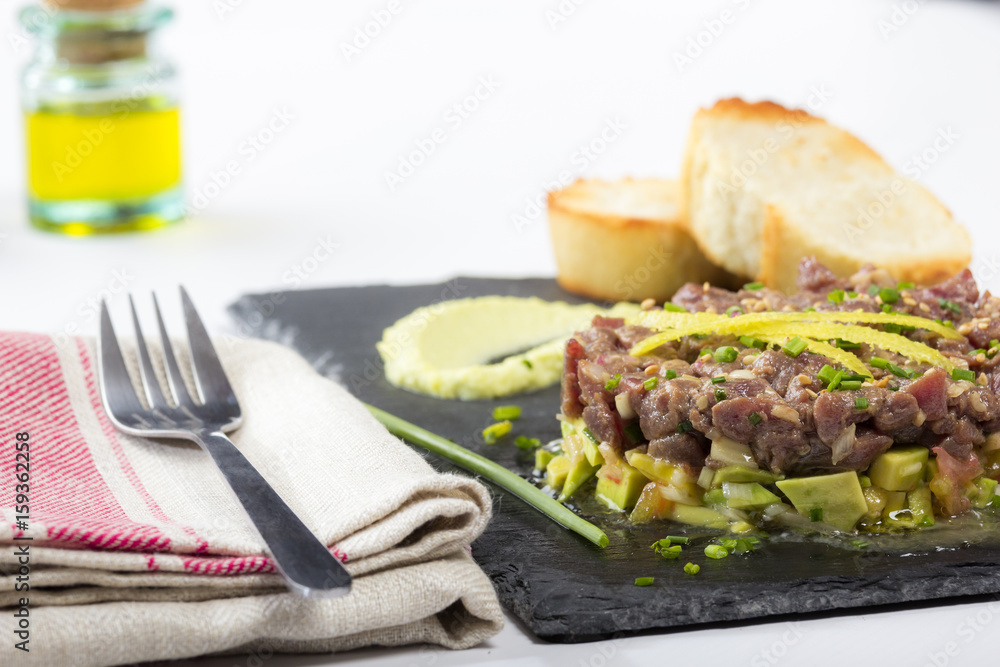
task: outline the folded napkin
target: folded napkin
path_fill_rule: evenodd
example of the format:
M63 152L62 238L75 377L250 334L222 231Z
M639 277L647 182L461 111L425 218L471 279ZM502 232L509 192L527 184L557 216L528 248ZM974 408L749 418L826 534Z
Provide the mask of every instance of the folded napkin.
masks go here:
M0 491L0 665L110 665L220 653L325 652L367 646L429 642L452 648L470 647L500 631L502 614L489 580L470 558L466 546L482 532L491 514L487 489L469 477L436 473L421 457L389 433L345 390L315 373L301 357L283 347L263 341L220 339L215 343L244 412L244 424L231 435L238 447L355 577L351 594L334 600L304 600L289 594L238 502L207 455L193 443L135 438L116 431L103 411L97 383L94 341L78 338L57 345L50 336L0 332L0 468L5 472ZM18 482L14 477L17 433L29 434L28 529L18 525ZM26 625L29 653L14 648ZM26 597L29 616L19 612ZM125 350L134 367L134 351Z

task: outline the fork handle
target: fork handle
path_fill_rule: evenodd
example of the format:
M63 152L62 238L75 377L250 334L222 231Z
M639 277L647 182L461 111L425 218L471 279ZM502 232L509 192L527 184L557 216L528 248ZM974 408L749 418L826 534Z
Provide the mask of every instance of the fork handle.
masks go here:
M293 592L302 597L339 597L350 591L351 577L342 564L299 518L227 436L220 431L202 431L194 434L196 440L210 455L232 489L267 546L277 567Z

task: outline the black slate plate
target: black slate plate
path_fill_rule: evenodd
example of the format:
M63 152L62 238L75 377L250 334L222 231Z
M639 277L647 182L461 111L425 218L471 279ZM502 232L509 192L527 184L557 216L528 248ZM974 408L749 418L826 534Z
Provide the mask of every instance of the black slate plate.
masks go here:
M556 525L514 497L493 486L495 517L482 537L472 545L473 555L491 578L502 602L541 638L563 642L589 641L627 633L714 622L932 600L1000 592L1000 536L996 530L942 532L862 549L816 539L771 537L759 551L715 561L705 558L702 547L711 535L691 531L697 545L688 547L680 561L664 561L648 548L655 539L684 531L666 524L629 527L608 513L590 517L607 531L612 544L604 551ZM295 348L323 373L340 382L361 399L481 453L528 477L534 458L506 441L487 447L479 434L490 421L494 405L517 404L524 410L514 432L548 440L558 437L558 389L554 387L527 395L493 401L444 401L404 392L386 383L375 346L384 328L416 308L448 299L497 294L581 302L548 279L506 280L459 278L442 285L342 288L245 296L229 308L243 333L281 341ZM682 567L689 560L702 565L697 576L684 575ZM425 454L438 470L456 471L450 463ZM655 576L652 587L633 586L637 576Z

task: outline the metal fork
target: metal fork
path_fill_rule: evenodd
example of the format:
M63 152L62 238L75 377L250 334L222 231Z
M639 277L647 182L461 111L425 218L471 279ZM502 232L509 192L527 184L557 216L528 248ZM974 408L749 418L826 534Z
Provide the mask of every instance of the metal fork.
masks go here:
M337 597L349 593L351 578L344 567L302 522L225 434L237 428L242 422L241 410L212 343L186 291L181 287L180 291L198 400L187 390L154 293L153 297L171 403L166 397L156 377L131 295L129 299L136 338L141 381L149 408L144 407L135 392L114 331L106 303L102 303L98 347L99 378L103 402L111 421L123 432L136 436L186 439L198 443L212 458L266 544L276 565L291 591L302 597Z

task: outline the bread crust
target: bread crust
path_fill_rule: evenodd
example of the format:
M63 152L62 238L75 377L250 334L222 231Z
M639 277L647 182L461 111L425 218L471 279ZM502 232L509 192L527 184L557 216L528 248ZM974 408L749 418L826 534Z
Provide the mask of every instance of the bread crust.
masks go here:
M638 301L650 298L660 301L667 301L680 286L689 281L731 283L730 277L701 254L676 211L676 182L656 179L627 179L615 182L581 179L563 190L551 192L548 197L549 226L558 269L557 282L566 289L593 299L615 301L623 300ZM651 194L657 198L657 206L649 206Z
M681 169L680 212L701 250L711 261L776 289L792 291L796 289L797 266L802 257L814 255L838 275L849 275L870 261L891 271L899 279L929 285L951 277L971 261L971 243L966 230L954 222L949 211L923 187L897 174L886 161L858 137L800 109L789 109L772 101L748 102L736 97L722 100L694 115ZM830 216L830 209L824 208L816 193L826 194L818 177L842 169L846 183L854 176L846 170L856 164L862 178L867 174L871 184L901 181L906 189L913 189L913 198L927 209L920 209L920 225L947 224L948 231L932 230L938 238L947 237L948 243L926 242L927 248L902 247L886 252L884 238L881 245L866 246L863 237L856 245L840 243L829 235L835 233L830 220L796 219L781 204L795 201L795 197L813 197L806 206ZM778 167L758 164L762 174L766 168L780 168L783 172L772 172L750 192L744 186L746 179L730 193L716 191L731 168L745 164L742 153L760 148L754 142L769 136L773 142L780 122L789 123L794 129L771 155L780 154ZM794 180L801 172L804 186L800 192L788 187L789 180L775 178L774 173L791 173ZM889 216L890 230L904 224L900 215ZM711 152L712 144L731 150L720 158ZM746 140L735 148L726 147L722 142ZM854 222L845 216L839 226ZM713 166L711 159L724 161ZM756 124L777 124L770 128Z

